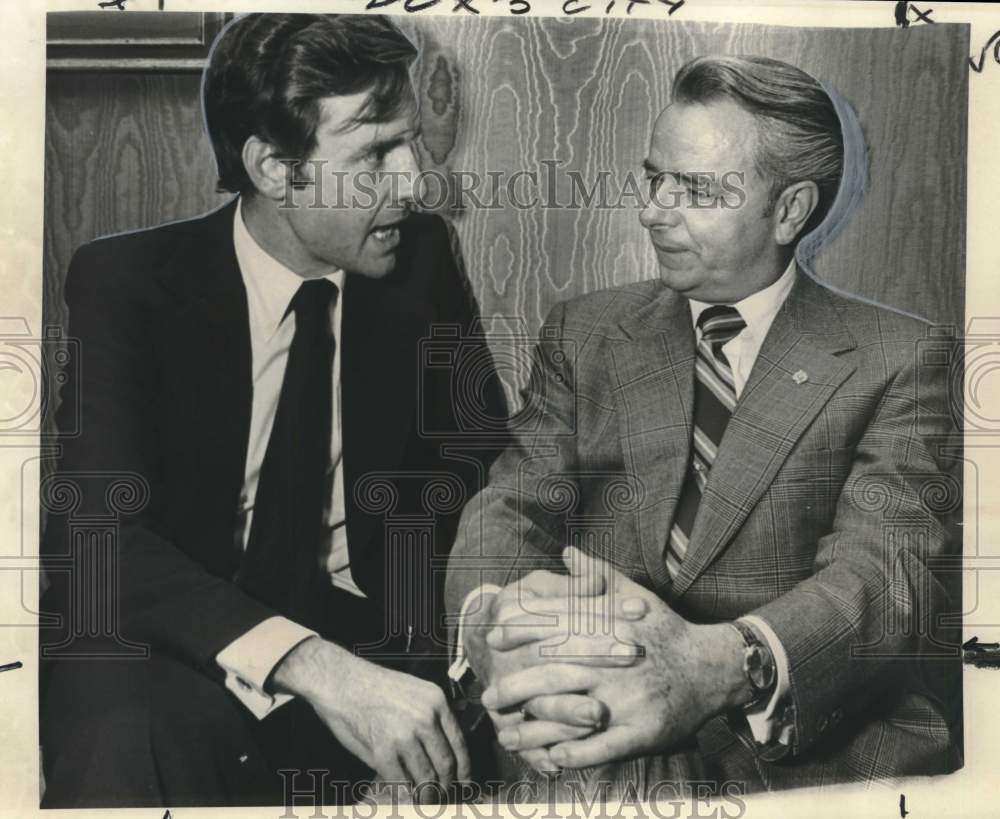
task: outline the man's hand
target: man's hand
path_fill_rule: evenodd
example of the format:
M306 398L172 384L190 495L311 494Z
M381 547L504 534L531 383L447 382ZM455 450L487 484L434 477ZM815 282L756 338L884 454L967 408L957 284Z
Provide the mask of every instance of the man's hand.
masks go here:
M464 646L470 663L478 678L486 685L496 678L508 676L537 662L537 648L533 646L517 646L512 652L496 648L485 641L484 636L493 625L520 616L531 618L541 605L555 599L565 600L571 591L583 598L602 593L605 581L602 573L590 577L561 575L546 571L536 571L507 586L497 594L484 595L482 605L469 615L465 628ZM506 746L515 745L524 762L539 771L552 771L558 768L548 756L545 747L563 741L584 737L603 727L608 714L601 703L589 697L573 693L565 693L557 696L539 696L515 709L487 709L498 733L498 739ZM621 665L633 663L639 651L631 650L612 656L595 656L595 663ZM549 629L548 636L561 632L565 637L569 620L546 616L542 619ZM568 661L574 650L571 643L565 655Z
M742 670L743 643L736 631L725 625L698 626L685 621L650 591L628 579L611 566L570 548L563 555L571 574L589 576L599 573L606 577L608 594L617 601L612 610L613 641L605 628L593 636L578 635L573 650L587 657L609 655L613 645L643 645L646 655L629 665L589 662L565 663L563 657L547 657L536 649L552 639L552 629L521 616L509 620L491 634L487 642L500 654L534 646L536 651L526 655L540 658L529 667L498 678L484 694L484 705L492 709L513 708L536 697L584 691L607 706L610 714L607 731L589 737L561 742L550 749L550 758L557 766L577 768L664 751L692 736L708 718L749 698L748 684ZM641 601L649 613L638 619L624 619L616 613L640 606L632 601ZM566 606L566 601L550 601L550 608ZM544 614L545 604L536 608ZM569 602L580 606L580 599ZM515 743L507 748L519 750Z
M304 697L345 748L375 770L379 778L387 782L436 782L446 789L452 781L468 779L470 773L469 760L462 733L441 689L430 682L365 661L336 645L315 636L297 645L282 661L273 674L275 689ZM425 794L435 789L423 788Z

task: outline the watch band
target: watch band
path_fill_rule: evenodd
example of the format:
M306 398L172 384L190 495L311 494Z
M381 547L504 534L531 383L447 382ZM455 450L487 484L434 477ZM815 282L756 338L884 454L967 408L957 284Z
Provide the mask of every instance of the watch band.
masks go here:
M743 670L753 693L750 701L744 704L743 708L752 707L768 699L773 693L777 684L777 674L775 661L768 645L748 623L737 620L729 623L740 635L744 643Z

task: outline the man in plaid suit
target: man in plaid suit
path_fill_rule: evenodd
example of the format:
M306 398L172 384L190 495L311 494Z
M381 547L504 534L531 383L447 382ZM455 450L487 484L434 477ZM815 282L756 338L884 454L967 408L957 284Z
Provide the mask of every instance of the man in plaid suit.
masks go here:
M962 610L941 561L961 553L955 520L961 508L955 428L941 366L942 341L929 357L928 326L919 319L832 292L795 266L795 245L828 214L843 173L844 139L834 104L816 80L793 66L764 58L694 59L674 78L673 101L655 123L646 164L651 196L640 217L656 250L660 278L590 294L554 307L542 331L516 441L492 468L488 487L466 507L449 568L449 608L461 617L453 676L478 676L501 745L535 768L623 778L643 796L657 798L656 777L713 779L762 790L948 771L961 764L960 674L956 635L945 632L942 616Z

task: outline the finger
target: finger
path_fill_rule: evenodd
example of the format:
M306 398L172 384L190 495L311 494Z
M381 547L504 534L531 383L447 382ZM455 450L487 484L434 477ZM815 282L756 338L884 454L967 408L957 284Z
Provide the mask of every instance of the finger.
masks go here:
M410 782L410 778L404 769L398 755L394 753L388 753L381 757L377 757L373 766L380 781L380 788L386 788L385 783L398 783L402 784Z
M528 750L547 747L556 743L582 738L593 733L595 729L591 726L566 725L558 722L533 720L524 722L517 726L503 729L497 736L498 742L508 751Z
M484 691L482 700L485 707L499 710L520 704L540 695L567 693L576 693L590 690L601 681L600 671L588 666L566 663L546 663L509 674L492 684Z
M577 768L602 764L619 760L636 755L639 742L634 728L627 726L616 726L586 738L567 741L556 745L549 749L550 758L558 766L564 768Z
M497 732L508 726L517 724L525 720L524 712L519 709L513 709L502 712L496 710L486 709L489 715Z
M491 624L492 630L512 622L517 622L534 625L540 628L548 628L550 633L554 633L560 626L560 616L565 613L556 608L552 610L540 611L540 605L545 598L528 598L520 601L508 601L497 609L496 616Z
M573 664L605 668L625 668L636 664L646 654L643 646L618 640L614 638L574 635L572 636L531 643L508 652L516 668L521 669L553 663Z
M583 622L586 618L601 617L609 617L613 615L612 600L607 594L585 596L533 597L518 601L508 601L497 608L494 627L514 622L521 622L555 627L561 624Z
M487 633L486 640L488 646L495 651L510 651L528 644L542 642L549 643L575 636L591 639L617 640L619 642L635 642L631 638L631 632L624 624L617 626L614 619L599 614L585 618L574 614L572 621L565 619L561 623L541 622L533 615L523 615L511 618L501 624L496 626Z
M449 787L456 773L458 761L453 752L450 741L436 721L431 729L420 733L419 737L426 755L434 769L434 774L431 778L445 787Z
M559 722L570 725L586 726L594 728L600 728L607 724L609 714L606 704L592 697L576 694L561 694L535 697L524 704L522 708L537 720L545 720Z
M487 634L486 643L496 651L508 651L521 645L561 634L579 633L602 634L614 634L626 641L631 641L626 623L640 620L651 610L648 601L639 597L617 598L612 612L612 598L607 594L588 597L548 598L534 598L526 603L509 603L499 608L494 627Z
M459 781L469 780L471 776L471 767L467 747L460 727L456 718L449 707L439 714L439 724L450 746L455 763L455 778Z
M567 546L562 553L563 562L571 576L587 580L595 575L604 578L606 582L610 581L615 571L614 567L605 561L595 558L572 546Z
M535 770L542 773L559 773L559 767L551 759L547 749L540 749L527 750L518 752L518 756L527 764Z
M587 595L603 593L605 587L605 580L602 574L581 575L573 577L544 570L536 570L522 578L519 585L521 590L540 597L552 597L567 596L571 594Z
M400 782L404 780L395 780L392 784L379 781L373 782L367 793L367 802L375 806L409 804L412 799L412 792L409 788L393 787L394 782Z
M650 608L648 603L644 598L631 597L618 600L617 608L620 614L627 620L637 620L641 619L648 613Z
M536 656L539 662L556 662L605 667L625 667L632 666L646 654L642 645L612 637L597 637L589 635L574 634L563 639L537 643L520 650L530 656Z
M405 781L409 781L415 788L426 782L433 782L438 778L433 764L420 740L415 735L401 750L402 762L407 775Z
M518 752L518 756L528 765L535 770L542 773L557 773L559 769L551 760L546 749L538 748ZM525 721L525 714L523 710L514 710L504 713L486 709L493 722L497 733L506 727L520 724Z
M550 596L566 596L568 588L568 578L566 574L556 573L546 570L535 570L523 576L515 585L506 587L505 591L509 590L513 596L520 598L525 596L536 595L545 597Z

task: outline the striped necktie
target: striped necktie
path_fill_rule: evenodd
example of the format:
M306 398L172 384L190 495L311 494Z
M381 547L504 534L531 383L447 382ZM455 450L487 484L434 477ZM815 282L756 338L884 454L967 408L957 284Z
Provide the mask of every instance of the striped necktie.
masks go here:
M697 321L702 335L697 347L694 410L693 444L688 472L677 507L667 546L665 559L671 579L675 578L685 557L698 508L718 448L736 403L736 394L732 370L722 349L723 345L738 335L747 326L738 311L730 306L715 305L703 311Z

